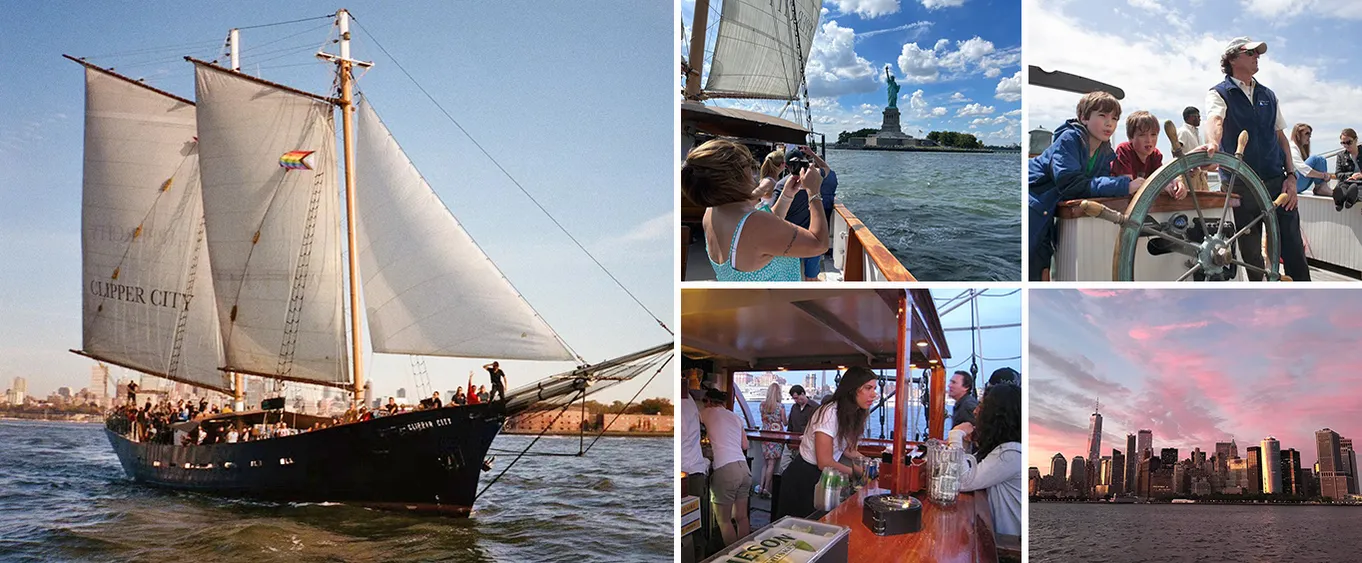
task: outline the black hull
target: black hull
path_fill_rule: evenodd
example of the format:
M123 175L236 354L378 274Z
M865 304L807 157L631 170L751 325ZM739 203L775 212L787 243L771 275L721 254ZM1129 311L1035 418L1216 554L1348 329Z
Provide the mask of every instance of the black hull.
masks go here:
M501 402L414 412L328 428L287 437L232 444L189 446L137 443L109 430L105 431L127 475L136 481L168 488L281 501L342 502L382 508L437 512L465 516L470 512L485 456L507 417Z

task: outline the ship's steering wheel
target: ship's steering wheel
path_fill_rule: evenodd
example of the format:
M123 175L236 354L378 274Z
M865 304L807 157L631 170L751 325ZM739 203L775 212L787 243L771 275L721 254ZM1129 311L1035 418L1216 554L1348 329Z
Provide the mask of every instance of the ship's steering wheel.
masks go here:
M1096 201L1083 200L1079 207L1085 215L1110 221L1118 225L1119 231L1113 254L1112 277L1113 281L1134 281L1136 257L1143 247L1142 239L1149 239L1151 248L1158 246L1162 253L1175 253L1187 257L1187 269L1176 281L1199 279L1234 279L1238 267L1260 274L1266 281L1290 281L1280 271L1280 237L1275 209L1286 200L1285 194L1273 201L1261 180L1242 160L1248 133L1240 134L1236 155L1219 152L1213 157L1204 152L1183 153L1177 142L1174 125L1169 121L1164 124L1177 157L1156 170L1131 198L1125 212L1118 212ZM1235 198L1225 193L1195 190L1193 171L1209 164L1218 165L1230 182L1221 185L1232 186L1237 178L1247 186L1247 196L1253 198L1262 213L1243 224L1231 227L1230 200ZM1179 178L1188 189L1188 196L1196 211L1184 220L1162 224L1150 217L1151 211L1165 188ZM1235 255L1235 245L1258 223L1265 224L1266 241L1265 256L1266 269L1250 265Z

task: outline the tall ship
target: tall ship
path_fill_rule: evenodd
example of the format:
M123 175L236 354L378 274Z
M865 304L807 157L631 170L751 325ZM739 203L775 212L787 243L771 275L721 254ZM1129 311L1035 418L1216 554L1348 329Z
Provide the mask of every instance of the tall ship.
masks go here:
M672 341L591 365L576 354L502 274L425 181L366 98L356 96L353 71L371 64L350 58L350 14L336 12L339 54L316 54L336 67L335 91L322 96L238 72L234 53L231 67L186 57L196 73L193 101L67 55L84 67L86 83L82 217L83 332L78 355L234 398L234 410L175 423L172 431L152 437L134 407L109 417L105 433L129 478L154 486L284 501L330 501L468 516L483 472L493 467L487 452L509 416L540 410L563 409L586 396L670 365ZM455 405L377 416L367 410L364 334L374 354L571 362L577 366L480 404ZM349 396L353 415L341 420L285 409L285 391L296 387L338 389ZM243 403L247 377L269 386L275 397L248 411ZM337 148L336 111L340 110L341 146Z

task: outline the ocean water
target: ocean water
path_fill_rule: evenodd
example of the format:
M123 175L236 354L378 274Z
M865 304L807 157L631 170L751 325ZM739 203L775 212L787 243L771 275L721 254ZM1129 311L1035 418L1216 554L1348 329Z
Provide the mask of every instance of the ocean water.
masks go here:
M1337 562L1362 560L1362 506L1260 505L1109 505L1062 503L1030 503L1029 508L1029 560L1034 563L1045 562L1102 561L1117 563L1181 561L1194 562Z
M1017 281L1021 279L1021 153L1000 151L992 154L827 150L827 160L838 176L837 202L845 203L919 281Z
M470 519L422 516L335 504L256 502L150 488L130 481L124 474L103 433L103 425L2 420L0 424L0 561L50 562L69 561L286 561L290 563L361 561L618 561L625 552L636 560L671 560L674 552L673 440L664 438L604 438L584 457L525 456L478 501ZM533 451L577 452L577 437L544 437ZM492 448L520 451L533 437L502 435ZM500 454L493 475L515 456Z

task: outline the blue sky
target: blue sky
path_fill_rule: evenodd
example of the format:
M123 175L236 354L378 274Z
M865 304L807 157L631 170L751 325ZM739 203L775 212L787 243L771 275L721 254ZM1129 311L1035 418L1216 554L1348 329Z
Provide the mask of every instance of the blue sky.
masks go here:
M1284 119L1290 124L1305 122L1314 127L1313 154L1339 148L1338 136L1343 127L1362 128L1362 73L1349 70L1358 68L1362 42L1356 32L1362 13L1353 0L1255 0L1172 2L1165 0L1123 0L1111 2L1077 2L1066 0L1026 0L1027 64L1079 74L1123 88L1128 96L1122 102L1123 116L1142 109L1180 126L1183 107L1200 107L1205 122L1205 91L1220 81L1219 58L1229 40L1244 35L1268 44L1256 78L1278 95ZM1028 105L1028 128L1043 127L1049 131L1074 114L1079 95L1028 86L1025 93ZM1159 150L1169 156L1168 141L1160 136ZM1112 139L1118 143L1126 140L1123 125Z
M1355 344L1362 325L1362 294L1352 290L1277 291L1244 289L1222 290L1127 290L1032 290L1029 303L1028 463L1048 474L1049 460L1056 453L1087 456L1087 432L1095 401L1100 399L1103 418L1102 452L1108 456L1113 448L1126 451L1126 435L1141 429L1151 429L1155 450L1175 446L1183 459L1195 448L1214 453L1215 442L1236 439L1241 454L1267 436L1276 436L1282 447L1300 450L1303 468L1317 461L1313 432L1328 427L1346 438L1362 439L1362 377L1358 373L1362 352Z
M358 83L418 168L485 251L558 332L589 361L598 361L667 341L670 337L606 277L439 112L370 40L371 33L489 152L659 317L671 324L673 313L674 114L672 30L673 6L668 3L431 2L394 4L358 1L345 4L356 18L352 56L377 63ZM194 97L192 66L181 57L220 58L228 29L327 15L339 6L324 2L204 4L187 11L181 3L158 2L92 5L58 2L25 2L8 6L0 29L0 100L0 196L8 203L0 208L0 258L7 272L0 280L0 387L8 387L14 376L27 376L31 393L43 396L59 386L86 387L91 362L66 351L80 346L80 203L84 81L82 68L60 57L64 52L125 73L183 97ZM242 31L243 71L319 94L330 88L329 70L312 56L332 32L330 21L321 20ZM369 370L381 395L413 384L407 357L372 359ZM465 383L468 370L484 362L429 359L432 382L441 391ZM566 365L510 362L506 368L512 387L564 369ZM660 377L642 396L672 396L673 377ZM628 399L638 385L606 393L606 399Z
M834 140L839 132L879 126L887 99L883 68L889 64L901 88L899 104L903 132L917 137L933 130L949 130L973 133L988 144L1008 145L1020 142L1021 79L1020 74L1020 4L1015 0L826 0L806 69L815 130ZM764 101L727 100L713 103L776 114L783 104ZM688 38L695 0L682 0L682 17ZM711 24L718 21L719 0L711 1Z

